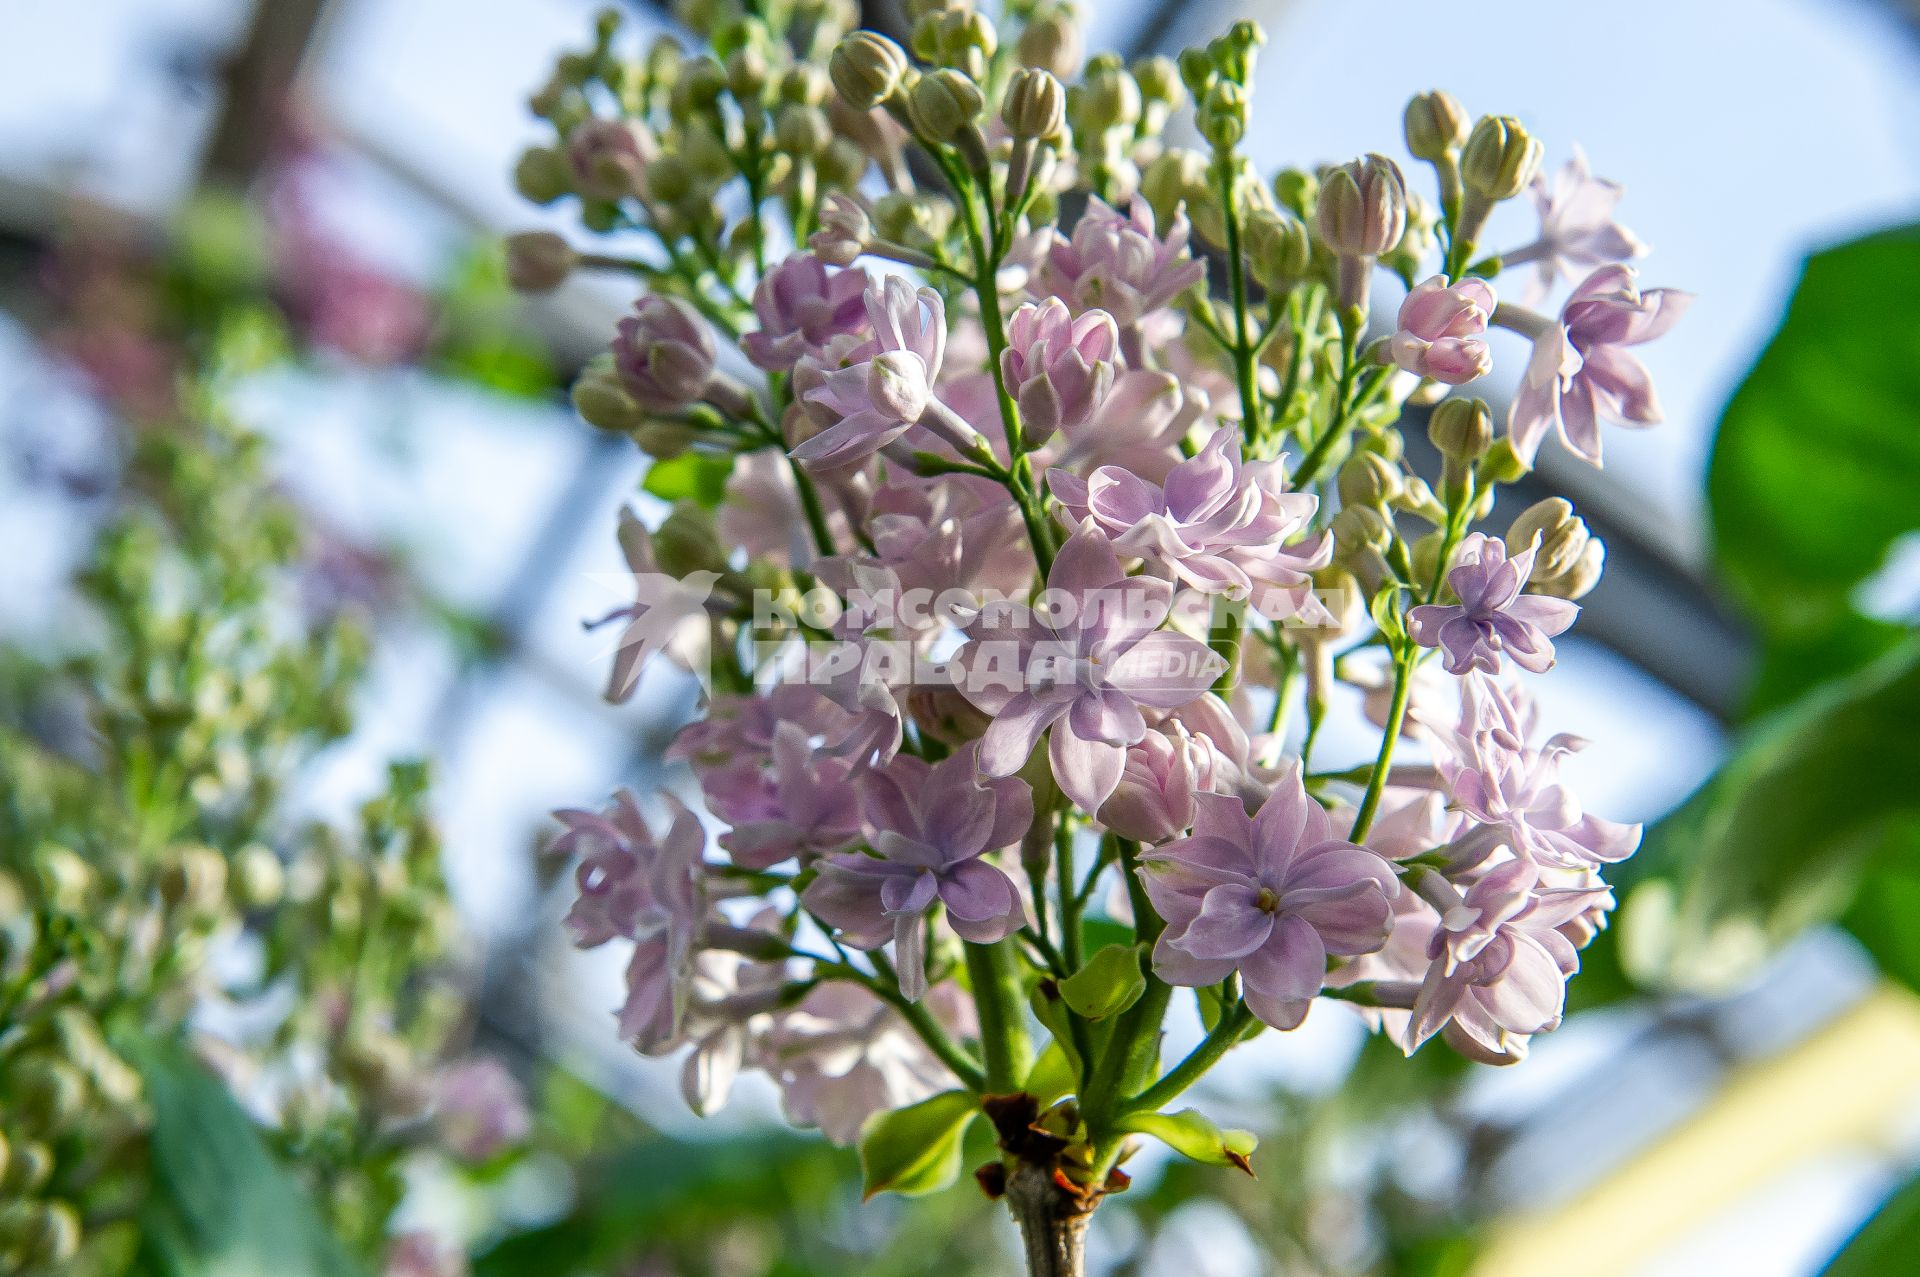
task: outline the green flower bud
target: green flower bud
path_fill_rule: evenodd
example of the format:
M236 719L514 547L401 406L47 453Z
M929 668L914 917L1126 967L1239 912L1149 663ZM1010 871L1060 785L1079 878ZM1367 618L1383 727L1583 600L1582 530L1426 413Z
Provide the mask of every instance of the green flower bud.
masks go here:
M230 876L230 882L236 905L245 910L265 909L278 904L285 890L286 875L279 856L269 848L258 844L252 844L242 849L235 857Z
M1298 219L1283 213L1265 209L1253 212L1247 220L1244 241L1253 276L1262 286L1274 292L1286 292L1304 280L1311 268L1312 250L1311 238L1306 228Z
M1147 101L1161 104L1169 108L1178 108L1185 96L1180 70L1175 61L1163 55L1156 55L1138 59L1133 65L1132 73L1142 95Z
M833 90L831 80L819 67L809 64L798 64L784 70L779 87L779 96L784 101L800 105L818 107L824 106Z
M4 1181L0 1181L0 1187L6 1190L8 1196L31 1197L43 1189L50 1179L55 1167L54 1153L46 1144L36 1140L23 1140L14 1144L6 1170Z
M1097 62L1089 67L1085 81L1069 90L1068 110L1077 130L1087 134L1098 134L1118 127L1132 127L1140 118L1143 104L1138 84L1122 65Z
M1338 473L1338 489L1343 505L1382 508L1400 497L1406 481L1399 467L1376 452L1360 451L1351 456Z
M985 77L989 61L998 47L997 33L992 23L984 14L967 7L957 7L926 15L915 25L913 46L925 61L958 70L977 80Z
M74 1121L86 1109L87 1085L81 1073L65 1061L36 1053L10 1065L10 1083L18 1114L29 1131L58 1136L68 1131Z
M1481 488L1485 488L1494 484L1511 483L1531 472L1532 465L1517 455L1510 439L1502 438L1491 447L1476 469Z
M546 293L558 288L578 265L579 257L575 250L558 234L548 231L526 231L510 235L506 241L506 273L510 286L523 293Z
M1321 183L1317 174L1302 169L1283 169L1273 177L1272 188L1279 203L1307 223L1314 221Z
M847 104L857 110L869 110L888 101L899 92L909 69L906 53L896 42L875 32L860 29L839 42L829 60L829 72L833 85Z
M42 893L48 903L61 912L76 913L85 910L96 883L96 876L90 865L71 849L57 845L44 848L37 857L37 868Z
M1514 197L1526 188L1539 169L1544 147L1515 118L1503 116L1487 116L1480 119L1467 139L1461 158L1461 175L1466 188L1487 202L1497 202Z
M720 96L729 87L726 69L710 55L684 59L671 96L671 112L677 121L683 122L694 116L711 113L716 109Z
M632 431L633 440L642 453L656 460L668 460L683 454L699 437L698 432L688 424L670 419L648 419Z
M226 896L227 862L216 850L202 845L187 845L167 849L155 884L162 900L171 908L181 909L192 916L201 917L216 912Z
M1154 211L1157 226L1169 226L1176 208L1184 204L1197 223L1199 210L1218 201L1209 182L1209 163L1207 157L1193 150L1171 146L1151 161L1141 179L1140 192Z
M1197 124L1201 133L1217 151L1231 150L1244 137L1249 117L1249 103L1246 92L1240 84L1230 80L1219 80L1210 88L1197 113Z
M985 111L985 98L978 84L960 72L942 67L920 77L908 94L908 114L916 132L925 140L941 143L954 143L967 127L976 123Z
M1336 556L1344 556L1347 551L1364 549L1383 551L1392 544L1394 537L1393 529L1384 516L1376 509L1363 505L1345 506L1335 515L1329 526L1335 538Z
M1202 100L1220 74L1214 60L1205 49L1189 48L1179 54L1176 65L1182 81L1189 94L1197 101Z
M1428 438L1443 457L1471 463L1485 456L1492 444L1493 426L1491 411L1485 402L1477 398L1448 398L1433 409L1428 421Z
M576 380L571 391L571 399L576 412L590 425L599 429L622 433L634 430L644 422L645 416L621 384L610 353L602 353L591 360Z
M744 107L762 102L767 89L770 72L766 55L754 44L743 44L728 55L724 66L728 90L737 102Z
M723 573L728 570L725 549L720 545L713 516L709 511L691 502L678 502L653 536L656 559L662 572L677 577L685 577L699 571Z
M1397 166L1389 158L1372 154L1332 169L1323 177L1316 207L1317 224L1322 241L1335 253L1344 257L1376 257L1393 249L1404 232L1406 199L1403 179Z
M523 152L516 163L513 175L515 188L522 197L538 205L550 204L572 192L572 175L564 155L556 148L535 146Z
M1436 530L1421 537L1412 544L1410 558L1415 581L1431 581L1440 571L1439 559L1443 538L1442 533Z
M824 112L816 107L789 103L781 108L775 127L775 144L781 152L799 158L811 158L825 149L832 137L831 130Z
M1002 118L1010 134L1015 138L1038 139L1055 137L1064 131L1066 92L1059 79L1044 69L1022 67L1015 71L1009 81L1002 107Z
M1070 80L1079 70L1082 58L1081 31L1069 12L1061 9L1030 21L1021 32L1016 45L1016 56L1022 66L1048 71L1062 81Z
M1409 151L1417 158L1431 162L1440 160L1458 151L1468 138L1469 118L1456 98L1440 89L1415 95L1409 102L1404 113L1404 132Z
M1344 566L1334 564L1313 573L1313 587L1316 595L1332 616L1335 624L1313 631L1313 637L1323 641L1354 634L1367 619L1367 599L1356 576Z
M61 1200L12 1202L0 1208L0 1255L17 1261L20 1266L12 1271L43 1273L60 1268L76 1257L81 1239L80 1219L73 1207Z

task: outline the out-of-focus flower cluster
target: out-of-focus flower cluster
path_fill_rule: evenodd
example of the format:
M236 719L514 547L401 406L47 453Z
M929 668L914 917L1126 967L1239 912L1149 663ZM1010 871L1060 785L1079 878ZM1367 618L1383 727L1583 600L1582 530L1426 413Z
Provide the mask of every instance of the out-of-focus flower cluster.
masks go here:
M761 1068L782 1087L792 1120L861 1144L871 1186L923 1192L951 1178L952 1163L899 1165L901 1147L937 1148L984 1112L1006 1156L980 1176L1032 1224L1036 1194L1066 1194L1069 1217L1125 1183L1117 1162L1145 1134L1199 1159L1244 1166L1248 1140L1170 1103L1227 1051L1267 1027L1292 1030L1323 1000L1344 1000L1411 1052L1435 1036L1477 1061L1511 1063L1562 1019L1565 984L1612 904L1600 871L1633 851L1640 831L1589 814L1558 772L1577 739L1537 734L1525 678L1543 673L1601 571L1604 547L1566 501L1551 498L1494 527L1497 491L1528 473L1549 433L1598 465L1601 423L1649 426L1659 411L1638 347L1680 316L1686 295L1638 284L1639 241L1612 219L1619 192L1574 156L1555 178L1526 126L1429 92L1408 104L1405 147L1432 175L1432 197L1385 155L1263 177L1242 152L1261 32L1250 22L1176 59L1083 58L1069 6L1018 3L996 22L966 3L910 3L905 41L848 27L843 6L800 6L776 20L698 5L706 53L664 39L633 56L612 16L533 100L555 137L524 156L516 177L537 202L575 201L594 250L542 231L509 243L512 276L537 291L584 269L631 273L645 289L574 397L589 423L626 434L656 460L645 487L677 505L653 532L629 514L620 536L634 579L611 695L625 698L657 651L708 674L713 696L669 751L692 770L708 815L670 797L560 813L580 890L569 923L578 944L630 953L620 1033L648 1055L681 1051L688 1102L711 1111L741 1068ZM1334 766L1315 749L1340 683L1360 688L1379 734L1368 760ZM1159 1032L1175 986L1196 988L1209 1034L1190 1056L1162 1067ZM1538 241L1506 251L1481 242L1494 208L1531 192L1542 218ZM1507 263L1533 266L1532 290L1577 281L1556 315L1501 299ZM1503 429L1469 387L1500 367L1521 383ZM1369 330L1382 267L1406 292L1388 329ZM1407 446L1406 412L1423 411L1435 464L1423 476ZM1190 106L1197 146L1169 142Z
M488 1057L460 1058L468 1024L467 974L425 809L425 768L399 765L353 827L341 830L296 817L290 797L306 763L345 735L369 646L356 612L329 590L316 608L314 544L298 512L271 482L263 442L223 415L224 394L264 348L254 319L203 334L205 362L127 436L120 471L88 507L101 518L87 567L74 584L75 639L56 651L4 650L0 758L8 799L0 810L0 1088L0 1272L119 1274L135 1263L156 1174L148 1141L157 1117L145 1071L185 1041L299 1168L327 1226L364 1258L380 1257L402 1192L405 1158L430 1153L455 1162L493 1160L528 1138L528 1113L515 1081Z

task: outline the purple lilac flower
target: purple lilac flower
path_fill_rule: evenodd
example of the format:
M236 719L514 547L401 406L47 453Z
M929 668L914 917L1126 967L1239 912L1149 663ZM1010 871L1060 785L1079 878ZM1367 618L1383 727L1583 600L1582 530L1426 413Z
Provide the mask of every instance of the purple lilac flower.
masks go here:
M954 659L961 691L980 709L995 716L980 744L980 768L988 776L1007 777L1022 769L1039 740L1051 727L1049 754L1055 779L1064 793L1085 811L1096 812L1119 784L1127 748L1147 731L1141 708L1176 709L1205 692L1222 669L1220 659L1195 638L1158 630L1171 607L1172 585L1160 579L1126 576L1104 534L1089 522L1073 535L1055 558L1042 600L1059 604L1044 615L1022 603L995 600L965 629L970 640Z
M946 339L944 304L939 294L930 288L915 289L907 280L891 276L867 289L864 302L874 336L844 354L845 366L824 371L815 386L804 391L803 398L833 419L829 426L792 448L793 458L811 467L829 470L863 460L919 424L953 433L972 430L934 396L934 383L940 374Z
M827 857L801 898L808 909L855 947L874 948L893 940L903 995L917 1001L926 991L924 943L926 913L937 903L944 904L949 925L967 941L991 944L1021 927L1025 918L1018 889L1003 871L981 858L987 853L1017 844L1033 822L1033 802L1028 784L1016 777L982 780L977 775L976 746L968 745L934 766L911 756L897 757L888 767L869 773L862 784L863 823L875 855L847 854Z
M760 279L751 299L761 328L744 336L743 348L750 361L763 370L789 372L804 352L822 347L834 336L863 332L868 326L865 294L870 282L864 271L832 269L818 257L808 253L791 254Z
M639 299L632 314L620 320L611 348L622 386L640 408L669 413L684 409L701 397L713 375L717 353L711 332L704 319L686 301L650 293Z
M1514 859L1492 867L1460 894L1435 871L1425 870L1418 885L1441 918L1429 941L1430 967L1416 999L1405 1048L1410 1052L1452 1020L1470 1041L1502 1060L1520 1058L1528 1036L1558 1027L1563 1011L1566 979L1579 968L1577 948L1559 929L1587 912L1606 891L1604 887L1543 888L1537 866Z
M1408 632L1418 645L1441 648L1447 672L1458 675L1474 669L1497 674L1503 652L1529 672L1539 673L1551 668L1555 660L1551 638L1567 629L1578 615L1579 606L1567 600L1522 592L1532 569L1538 545L1531 545L1510 559L1504 541L1475 532L1464 539L1447 580L1459 603L1420 605L1408 613Z
M859 835L858 809L851 762L819 751L807 730L796 722L781 722L774 731L767 766L752 756L704 772L700 779L710 809L732 827L718 839L735 863L749 869L766 869L794 857L803 861L846 848Z
M1596 466L1601 464L1600 422L1604 420L1635 428L1657 424L1663 417L1649 373L1627 349L1662 336L1680 317L1692 300L1691 294L1671 289L1640 290L1633 267L1610 264L1596 270L1568 297L1557 324L1532 315L1515 316L1514 324L1534 339L1532 354L1509 413L1508 434L1516 454L1530 463L1549 430L1553 428L1572 451Z
M1103 466L1112 465L1159 483L1181 458L1179 444L1211 406L1205 391L1164 371L1131 369L1119 373L1112 389L1083 425L1066 424L1061 432L1065 446L1057 458L1059 465L1078 474Z
M567 133L566 156L578 192L591 200L616 201L638 194L646 168L659 154L659 144L647 126L638 121L597 118L584 121Z
M647 1054L659 1054L677 1045L691 985L696 942L707 912L703 857L705 835L698 819L671 795L663 796L673 815L667 835L656 843L630 792L622 790L604 813L565 809L554 814L567 828L553 846L557 854L583 853L576 874L579 895L565 922L579 948L594 948L618 936L636 942L627 974L628 998L619 1013L620 1035Z
M682 1064L681 1089L689 1108L703 1117L724 1108L737 1075L751 1058L756 1038L766 1032L787 983L789 971L787 962L763 962L729 950L704 949L696 960L686 1033L692 1045ZM778 933L779 915L769 907L753 920L748 930Z
M1312 493L1286 491L1284 471L1271 464L1241 462L1238 429L1220 427L1196 455L1173 466L1162 486L1118 466L1101 466L1084 480L1062 468L1049 471L1049 486L1071 520L1090 521L1112 539L1115 550L1165 569L1183 584L1207 593L1239 598L1279 591L1307 592L1311 572L1328 563L1332 544L1322 535L1289 546L1286 541L1309 526L1319 501Z
M1438 274L1413 287L1403 302L1398 313L1398 329L1391 337L1388 350L1393 363L1408 372L1451 385L1462 385L1485 375L1492 367L1491 353L1484 336L1496 304L1494 290L1485 280L1467 279L1451 286Z
M1193 823L1197 794L1236 792L1239 771L1208 736L1193 732L1175 718L1128 747L1120 781L1098 813L1099 822L1119 836L1154 845L1184 833Z
M1057 297L1023 305L1016 310L1007 324L1007 345L1001 356L1002 379L1018 401L1023 422L1030 427L1033 439L1044 439L1063 426L1083 424L1113 386L1119 334L1112 317L1102 310L1089 310L1075 318Z
M1164 238L1156 235L1152 211L1143 198L1135 195L1125 216L1095 196L1074 227L1071 240L1055 234L1038 274L1038 291L1059 297L1078 310L1102 309L1123 329L1136 328L1148 314L1165 306L1204 277L1204 266L1188 256L1189 225L1183 211L1175 215Z
M634 585L635 601L585 624L589 630L617 621L624 622L603 696L611 703L623 703L634 694L647 661L657 653L664 653L678 666L705 679L710 663L711 623L705 604L720 575L702 568L677 578L660 571L650 532L630 508L623 508L618 519L618 540Z
M531 1119L521 1084L499 1059L491 1056L476 1056L447 1066L440 1073L435 1083L434 1124L441 1144L461 1160L472 1163L486 1162L504 1149L523 1141L531 1131Z
M781 1085L786 1116L795 1126L816 1127L834 1144L849 1145L857 1139L862 1125L872 1114L904 1107L956 1085L957 1081L898 1013L865 988L845 981L819 984L793 1008L779 1013L760 1044L757 1061ZM935 987L925 1000L929 1010L949 1030L968 1037L977 1031L968 999L950 982Z
M1624 859L1638 847L1642 826L1612 822L1584 812L1575 794L1558 779L1561 760L1585 745L1578 737L1556 735L1537 751L1526 743L1532 733L1532 715L1518 693L1474 673L1462 684L1462 711L1457 729L1441 741L1436 765L1453 807L1478 824L1450 849L1452 859L1469 865L1505 845L1516 855L1548 867L1582 870Z
M1328 955L1353 956L1378 950L1387 940L1392 899L1400 889L1392 867L1379 855L1335 837L1326 811L1306 793L1296 773L1281 780L1256 815L1250 817L1238 797L1198 794L1193 834L1143 858L1144 884L1155 909L1168 923L1154 950L1154 969L1168 983L1195 987L1215 984L1239 970L1248 1005L1263 1022L1280 1029L1296 1028L1326 981Z
M1536 304L1547 295L1562 273L1573 276L1610 263L1624 262L1646 255L1648 248L1633 232L1614 220L1614 209L1625 192L1621 184L1592 175L1585 152L1576 145L1569 160L1550 181L1544 172L1535 177L1530 191L1541 218L1540 234L1532 244L1502 255L1503 265L1509 268L1535 262L1538 274L1527 303Z

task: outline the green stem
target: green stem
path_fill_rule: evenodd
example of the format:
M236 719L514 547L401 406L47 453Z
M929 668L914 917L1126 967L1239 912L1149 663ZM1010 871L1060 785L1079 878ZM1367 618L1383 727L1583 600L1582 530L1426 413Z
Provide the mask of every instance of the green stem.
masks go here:
M1405 648L1395 653L1395 678L1391 702L1380 749L1361 804L1349 836L1349 842L1358 843L1363 841L1375 817L1388 777L1395 748L1403 726L1408 704L1413 666L1416 658Z
M1133 1098L1124 1106L1130 1111L1158 1111L1195 1083L1231 1049L1242 1041L1253 1018L1242 1001L1226 1010L1217 1024L1191 1052L1149 1088Z
M1055 833L1056 873L1064 957L1070 972L1077 972L1082 964L1082 935L1072 828L1064 814L1059 818Z
M1344 325L1342 331L1342 366L1334 417L1323 434L1311 447L1292 478L1293 487L1303 489L1316 478L1337 440L1343 436L1349 419L1356 371L1355 340Z
M985 1062L985 1086L992 1093L1011 1093L1022 1084L1031 1065L1031 1050L1023 1014L1016 956L1010 939L987 944L965 943L964 948L980 1025L982 1050Z
M1219 185L1224 211L1230 294L1235 314L1235 339L1233 353L1242 408L1243 437L1251 444L1263 437L1262 403L1258 389L1256 352L1251 333L1244 260L1241 249L1241 231L1230 152L1218 152L1213 160L1219 171Z
M826 980L841 980L860 984L893 1007L916 1032L927 1046L969 1090L979 1093L987 1089L986 1078L977 1062L947 1034L924 1004L908 1000L900 992L896 984L869 975L846 963L831 962L813 956L819 978Z

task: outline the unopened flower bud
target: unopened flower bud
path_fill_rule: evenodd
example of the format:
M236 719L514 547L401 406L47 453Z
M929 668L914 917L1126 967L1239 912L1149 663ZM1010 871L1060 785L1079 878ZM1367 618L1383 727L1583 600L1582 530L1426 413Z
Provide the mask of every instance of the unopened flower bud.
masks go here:
M567 160L572 172L574 188L588 198L605 201L616 201L638 193L643 172L659 151L648 127L636 120L588 119L567 134Z
M533 203L541 205L551 204L571 192L573 188L571 174L565 157L555 148L535 146L524 151L515 164L513 175L514 185L520 195Z
M1097 63L1089 66L1085 80L1069 90L1068 108L1076 129L1089 134L1098 134L1118 127L1130 127L1140 119L1142 100L1138 85L1123 65Z
M85 860L72 850L62 846L52 846L41 851L36 859L42 892L55 909L64 912L79 912L85 907L96 880L95 873Z
M1338 488L1343 506L1383 507L1397 499L1405 486L1405 478L1397 465L1376 453L1361 451L1352 455L1339 471Z
M989 60L998 49L997 31L987 16L967 6L947 8L936 15L931 14L916 27L916 37L920 34L919 26L927 26L928 61L959 70L973 78L984 78Z
M162 899L169 907L181 909L192 915L203 916L216 911L226 894L227 864L225 858L212 848L201 845L189 845L169 849L156 880L157 889Z
M1022 66L1048 71L1064 82L1079 72L1082 58L1082 41L1079 28L1069 13L1062 9L1030 21L1023 29L1016 44L1016 55Z
M1578 558L1561 574L1543 580L1536 569L1531 579L1533 589L1542 594L1570 600L1577 600L1585 596L1598 584L1604 571L1605 547L1599 538L1589 536Z
M856 110L869 110L886 102L899 92L910 65L904 50L888 37L869 30L859 30L850 34L839 43L829 60L829 73L834 86L844 101Z
M1458 151L1468 137L1470 120L1460 102L1446 91L1436 90L1415 95L1409 102L1404 115L1405 137L1409 151L1417 158L1432 162Z
M1518 553L1538 541L1531 579L1539 583L1562 576L1574 568L1586 551L1590 540L1590 531L1565 498L1553 497L1537 502L1514 519L1504 539L1511 552Z
M745 44L731 51L726 60L725 69L728 91L742 107L760 103L765 95L770 74L766 55L754 44Z
M1488 116L1480 118L1466 141L1461 158L1462 179L1467 189L1487 202L1497 202L1514 197L1526 188L1539 169L1543 147L1515 118L1503 116Z
M1250 106L1245 89L1233 80L1218 80L1210 88L1197 113L1197 124L1201 133L1216 150L1229 150L1238 144L1244 136L1248 122Z
M647 419L631 431L631 437L640 451L655 460L668 460L684 454L698 437L698 432L686 423L669 419Z
M1174 60L1163 55L1155 55L1136 60L1131 71L1142 95L1147 101L1159 103L1169 108L1178 107L1185 94L1179 69Z
M1156 225L1169 226L1177 208L1184 204L1197 229L1201 225L1203 210L1218 200L1208 181L1209 164L1206 155L1181 147L1169 147L1149 163L1141 178L1140 192L1154 212Z
M620 321L611 351L622 386L640 408L656 411L678 411L700 398L713 374L717 354L710 327L694 308L680 299L653 294L640 298L633 312Z
M1307 228L1293 216L1270 210L1257 210L1248 217L1244 241L1253 275L1262 286L1274 292L1285 292L1304 280L1311 266L1312 244Z
M1335 564L1313 573L1314 592L1333 620L1332 626L1318 629L1313 636L1320 639L1333 639L1354 633L1367 620L1366 599L1357 577L1345 567Z
M1057 136L1064 127L1066 92L1059 79L1047 70L1023 67L1015 71L1009 81L1002 107L1002 118L1010 134L1016 138L1039 139Z
M25 1124L24 1129L47 1136L63 1135L87 1106L87 1087L84 1078L70 1063L47 1055L36 1053L10 1064L10 1115L17 1115Z
M12 1146L11 1152L0 1187L8 1197L28 1198L40 1192L51 1178L55 1165L54 1153L46 1144L37 1140L21 1140Z
M1486 403L1478 398L1449 398L1435 407L1430 416L1428 426L1429 440L1443 457L1471 463L1486 454L1492 443L1493 422L1491 412Z
M718 574L727 571L726 552L719 542L713 515L695 503L684 501L677 503L652 537L656 558L661 571L676 577L687 577L701 570Z
M1376 590L1390 576L1384 553L1393 541L1393 529L1378 510L1363 505L1349 505L1336 513L1330 525L1334 540L1336 561L1349 570L1368 591Z
M827 197L820 210L817 230L809 237L808 246L811 252L829 265L845 267L851 265L865 250L873 235L871 222L865 210L855 198L845 194L835 193Z
M817 66L809 64L798 64L785 70L780 81L779 92L781 100L799 105L819 107L825 105L833 87L830 77Z
M1482 489L1495 484L1511 483L1528 474L1532 468L1530 463L1518 455L1510 438L1503 437L1492 446L1476 468L1476 472Z
M565 281L578 264L578 254L564 238L550 231L527 231L510 235L506 242L506 272L509 283L516 290L527 293L545 293L557 288Z
M258 844L253 844L241 850L234 859L229 880L236 902L242 909L253 910L268 908L279 903L285 889L285 872L279 856L269 848Z
M570 397L576 412L590 425L598 429L621 433L632 431L645 421L645 415L621 384L610 352L593 357L573 384Z
M980 87L970 78L950 68L943 68L921 76L908 95L908 112L915 131L923 138L933 142L952 143L958 139L962 131L980 119L985 109L985 99Z
M1272 188L1276 198L1284 208L1290 210L1304 221L1315 220L1320 184L1318 175L1303 169L1283 169L1273 177Z
M1374 153L1330 170L1321 181L1316 210L1318 228L1323 241L1339 256L1373 258L1391 250L1400 241L1405 225L1405 187L1399 168L1389 159Z
M787 103L780 111L775 128L775 143L780 152L800 158L809 158L822 152L833 138L825 113L816 107Z
M77 1254L81 1238L81 1226L78 1214L70 1204L56 1200L36 1201L22 1200L0 1205L0 1253L20 1266L12 1270L24 1273L61 1271Z
M701 115L710 114L715 110L721 93L727 89L726 70L712 57L703 57L685 59L671 89L670 114L676 122L684 124Z

